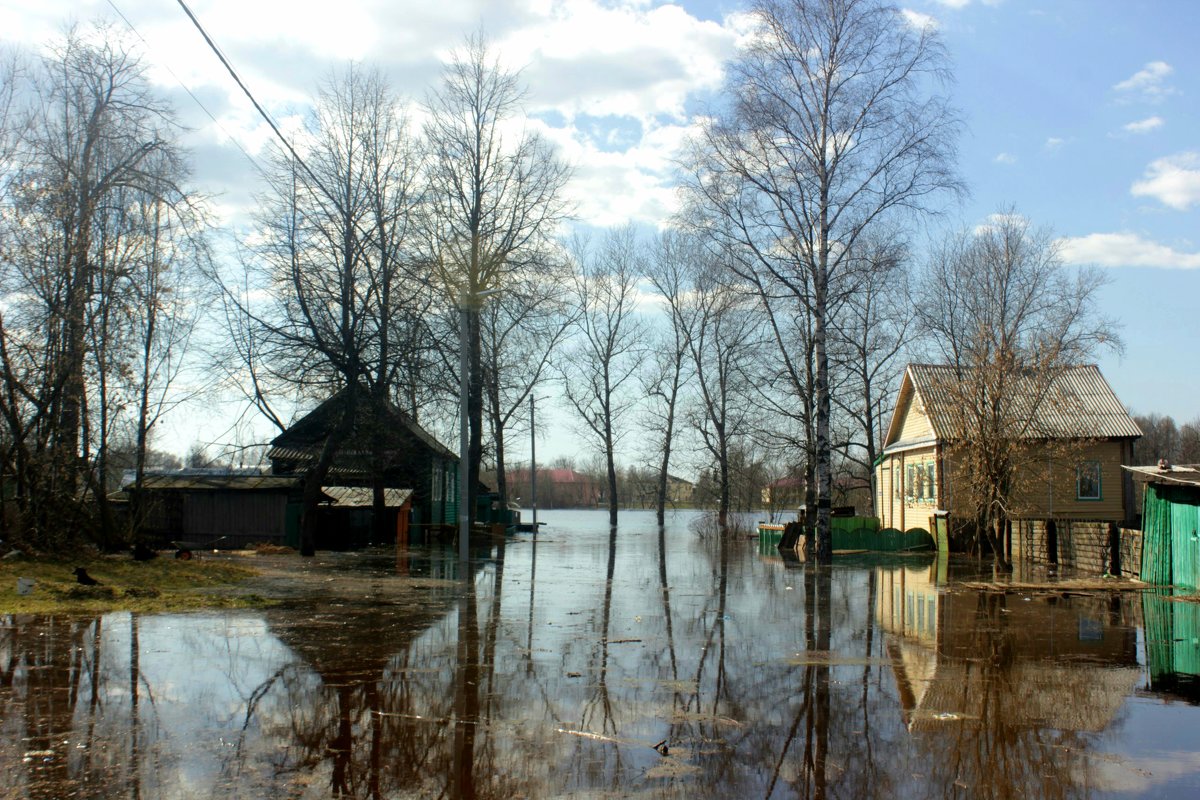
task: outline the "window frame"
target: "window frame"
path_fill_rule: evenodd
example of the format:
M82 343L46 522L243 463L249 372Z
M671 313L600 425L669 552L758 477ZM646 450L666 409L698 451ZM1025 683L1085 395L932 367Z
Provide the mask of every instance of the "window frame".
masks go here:
M1083 460L1076 465L1076 501L1085 502L1098 502L1103 500L1103 472L1101 462L1097 460ZM1094 496L1082 494L1085 477L1085 470L1094 471L1092 475L1086 476L1089 480L1094 479Z

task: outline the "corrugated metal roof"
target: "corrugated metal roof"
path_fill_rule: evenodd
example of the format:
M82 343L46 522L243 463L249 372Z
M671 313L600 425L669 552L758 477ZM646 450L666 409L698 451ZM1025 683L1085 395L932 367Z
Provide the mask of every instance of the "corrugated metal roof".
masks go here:
M1124 470L1130 472L1133 478L1138 481L1174 485L1200 487L1200 465L1169 465L1164 468L1156 466L1122 466Z
M143 481L143 489L164 490L226 490L245 491L288 490L298 485L298 478L289 476L259 475L214 475L180 474L178 475L147 475ZM127 489L133 489L131 484Z
M367 461L368 455L354 451L339 451L338 456L328 469L328 474L344 477L356 477L361 478L368 475ZM319 455L320 447L306 448L302 447L274 446L268 451L267 458L273 460L294 461L304 467L316 460ZM358 465L347 464L357 460L362 460Z
M338 507L372 507L374 501L372 487L323 486L321 491L332 501L332 505ZM384 488L384 503L386 507L400 507L410 498L413 492L409 489Z
M1020 421L1019 438L1037 439L1050 438L1121 438L1141 436L1141 431L1095 365L1082 365L1066 368L1049 380L1033 375L1017 379L1007 398L1013 405L1011 417ZM946 440L957 438L956 409L962 400L958 390L962 383L960 373L951 365L911 364L907 372L939 439Z

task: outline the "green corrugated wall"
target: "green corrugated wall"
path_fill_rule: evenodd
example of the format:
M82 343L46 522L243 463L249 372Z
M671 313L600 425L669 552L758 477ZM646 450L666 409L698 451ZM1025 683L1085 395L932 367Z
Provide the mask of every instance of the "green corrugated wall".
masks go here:
M1200 676L1200 606L1195 603L1174 601L1170 595L1146 592L1142 598L1147 660L1147 666L1150 673L1152 684L1163 678L1178 675Z
M1143 508L1143 550L1141 580L1159 585L1172 585L1194 589L1200 588L1200 490L1191 487L1150 484L1146 484Z

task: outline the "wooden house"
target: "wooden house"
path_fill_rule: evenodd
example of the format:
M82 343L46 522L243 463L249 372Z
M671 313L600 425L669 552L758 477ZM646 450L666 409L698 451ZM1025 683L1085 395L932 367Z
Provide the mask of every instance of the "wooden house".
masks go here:
M1132 484L1122 476L1121 464L1130 460L1133 442L1142 433L1095 365L1084 365L1065 369L1046 384L1038 385L1036 401L1019 393L1035 391L1019 382L1011 389L1030 410L1030 418L1018 435L1016 483L1011 487L1012 517L1019 520L1113 523L1132 518ZM964 438L956 428L955 393L945 388L957 379L953 366L912 364L906 369L875 470L874 509L884 527L933 530L935 518L965 515L965 476L956 462Z
M429 529L456 525L458 509L458 456L442 444L404 412L389 403L377 409L365 391L359 393L353 428L338 449L325 482L350 487L373 487L377 476L385 488L410 490L411 528L419 534ZM317 460L330 433L341 420L346 396L344 390L319 405L274 439L268 453L274 475L302 477Z

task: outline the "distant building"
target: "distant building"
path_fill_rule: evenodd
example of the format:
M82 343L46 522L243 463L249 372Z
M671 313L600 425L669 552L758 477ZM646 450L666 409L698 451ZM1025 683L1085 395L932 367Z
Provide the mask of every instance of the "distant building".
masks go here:
M538 468L536 474L537 503L539 508L593 508L600 502L603 496L601 485L595 478L568 468ZM511 471L507 473L508 494L511 499L525 506L531 505L532 488L529 469Z
M761 491L761 499L764 506L770 509L781 510L786 510L798 509L804 505L805 485L805 478L798 476L788 476L776 480L763 487Z

